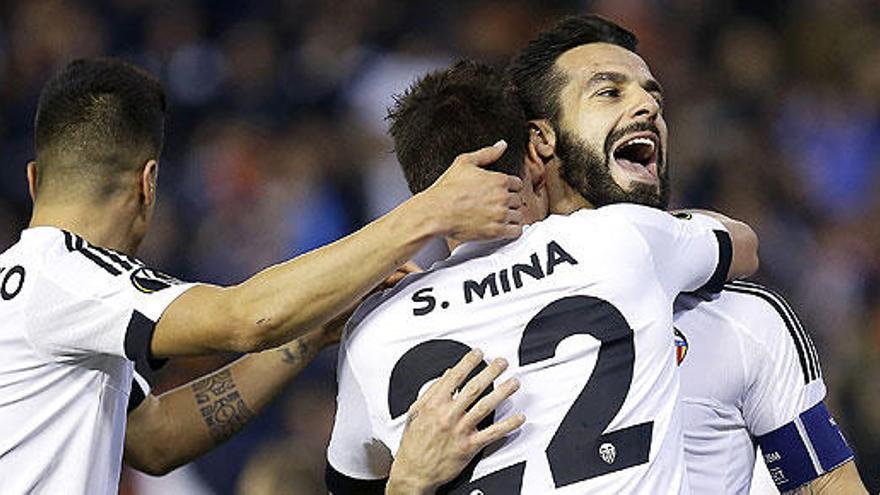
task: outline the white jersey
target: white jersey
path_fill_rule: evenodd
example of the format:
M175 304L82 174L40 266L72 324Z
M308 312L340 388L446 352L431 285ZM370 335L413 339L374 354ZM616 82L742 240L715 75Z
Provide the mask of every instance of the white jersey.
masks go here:
M832 469L852 456L837 452L826 461L827 439L819 437L827 434L831 438L841 436L832 422L815 420L810 412L819 409L826 392L816 351L810 338L789 306L778 294L752 282L731 282L715 299L707 300L683 294L676 303L675 323L681 370L685 449L689 481L693 494L748 494L755 465L756 444L761 443L774 479L781 489L791 489ZM799 475L795 472L804 467L778 467L774 464L803 444L813 453L806 460L808 472ZM791 438L772 439L784 433L786 427L795 433ZM769 438L771 450L761 442Z
M0 493L5 495L26 494L117 494L121 464L127 406L134 406L149 393L148 375L159 363L151 359L149 348L154 325L168 305L189 286L145 267L138 261L112 250L90 245L77 236L52 227L25 229L19 242L0 255L0 317L3 323L0 333Z
M337 414L328 452L328 485L333 494L368 492L367 479L379 490L401 439L408 409L424 386L458 361L471 348L480 347L488 357L504 357L511 365L500 379L516 376L522 389L496 410L495 421L522 410L529 420L522 429L479 456L461 476L444 489L457 493L511 494L516 493L687 493L678 402L678 375L670 336L673 298L680 292L710 286L719 291L730 264L730 241L720 224L716 231L657 210L631 205L615 205L550 218L526 228L517 241L465 244L426 273L408 276L395 288L365 301L350 321L339 353Z

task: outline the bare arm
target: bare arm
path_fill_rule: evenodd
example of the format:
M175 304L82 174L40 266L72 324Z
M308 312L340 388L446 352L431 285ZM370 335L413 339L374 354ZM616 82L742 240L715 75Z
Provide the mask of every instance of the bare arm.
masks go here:
M526 418L521 414L513 415L482 430L477 430L478 423L518 389L519 383L512 378L505 381L472 407L468 408L508 366L505 360L497 359L464 386L457 395L453 395L469 374L483 360L479 350L472 350L454 367L450 369L419 398L410 409L407 426L391 470L385 494L432 495L438 487L456 477L482 449L522 426Z
M334 326L307 334L279 348L245 356L225 367L199 379L158 396L150 395L128 415L125 443L125 461L134 468L153 475L162 475L197 458L225 441L249 423L314 357L320 350L336 340L338 327L345 322L333 321Z
M854 461L850 460L839 467L800 487L791 491L785 492L786 495L859 495L868 493L859 475Z
M321 327L279 348L245 356L223 368L159 396L150 395L128 415L125 443L125 460L134 467L149 474L162 475L201 456L227 440L245 426L294 379L322 349L339 341L345 324L354 310L354 306ZM374 290L380 290L393 286L408 274L422 271L416 264L408 261Z
M385 216L343 239L284 263L270 267L239 285L226 288L198 285L182 295L168 307L156 326L151 345L152 354L158 357L226 351L251 352L283 344L328 320L359 299L413 255L433 236L448 236L463 240L517 236L521 231L521 179L479 168L501 157L506 145L502 144L459 156L447 172L430 188L418 194Z

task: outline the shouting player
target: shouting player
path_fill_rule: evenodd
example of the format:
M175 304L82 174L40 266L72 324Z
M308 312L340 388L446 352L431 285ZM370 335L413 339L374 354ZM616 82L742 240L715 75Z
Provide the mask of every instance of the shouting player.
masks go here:
M737 282L727 285L716 300L684 296L678 301L675 322L682 366L682 391L686 456L691 488L694 493L743 493L749 490L755 459L755 443L761 446L768 467L780 491L799 490L811 493L865 493L850 450L822 401L826 393L816 351L793 311L779 294L752 282ZM515 59L510 69L529 119L543 119L532 127L555 137L555 150L561 164L561 175L595 206L628 201L666 209L669 192L667 167L663 161L652 161L652 144L620 140L617 135L627 129L625 117L650 95L652 111L661 112L662 97L646 63L636 52L637 39L631 32L599 16L570 17L538 35Z
M426 76L401 98L390 116L396 149L410 186L417 194L445 171L441 160L484 139L504 138L511 144L495 168L523 178L524 222L532 223L517 242L449 243L453 254L424 273L407 277L395 288L366 300L351 318L340 350L338 410L328 453L328 486L337 495L380 486L398 449L409 410L422 388L476 346L510 364L503 377L521 383L523 388L497 411L499 418L524 413L530 420L503 445L492 445L442 490L457 493L687 493L677 394L678 380L670 334L673 300L680 291L719 291L727 278L751 273L757 268L757 240L748 226L716 214L695 214L699 222L676 218L657 209L619 204L593 210L571 182L561 177L551 138L540 127L529 130L521 105L505 87L503 75L479 64L461 62L451 69ZM617 122L615 145L642 147L649 142L653 163L662 166L666 132L655 97L646 91ZM439 475L430 483L414 487L388 483L391 493L430 493L447 480ZM468 412L472 426L492 413L475 407ZM547 216L548 212L575 205L581 210L566 216ZM656 189L659 184L656 174L642 182ZM506 380L499 388L513 386Z
M237 429L277 391L280 377L262 380L265 364L287 358L292 350L260 354L162 400L142 401L150 393L149 374L167 357L218 352L252 352L287 343L344 311L402 264L433 236L452 236L467 240L517 236L520 232L520 179L479 169L503 153L504 144L460 157L437 183L364 229L321 249L264 270L239 285L228 287L184 283L147 267L133 257L147 230L155 207L159 155L163 139L165 98L158 80L134 66L111 59L73 61L44 86L35 118L36 160L28 164L27 175L34 206L30 224L16 244L0 255L0 316L4 324L0 346L0 493L117 493L127 412L137 445L128 445L138 464L149 465L152 455L184 458L203 452ZM301 342L321 346L324 335Z

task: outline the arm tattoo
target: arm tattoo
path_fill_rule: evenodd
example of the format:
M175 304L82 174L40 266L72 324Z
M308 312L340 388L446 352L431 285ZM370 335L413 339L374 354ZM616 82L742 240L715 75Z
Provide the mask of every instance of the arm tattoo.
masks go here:
M237 389L230 370L222 370L194 383L192 387L194 397L205 422L209 429L212 437L218 442L224 441L230 437L246 425L254 416L244 401Z
M290 344L296 347L292 351L288 345L278 351L282 353L282 361L290 365L296 365L307 359L311 351L308 345L302 342L302 340L297 339Z

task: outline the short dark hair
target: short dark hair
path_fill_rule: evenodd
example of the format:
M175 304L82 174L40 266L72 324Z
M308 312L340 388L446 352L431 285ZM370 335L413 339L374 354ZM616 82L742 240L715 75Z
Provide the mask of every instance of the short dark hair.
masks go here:
M78 59L68 64L48 81L41 92L35 119L35 150L40 171L39 181L67 181L72 178L84 178L107 189L123 171L134 170L150 159L158 159L162 148L166 107L165 95L160 82L148 72L122 60L110 58Z
M556 69L555 64L559 57L569 50L585 44L601 42L617 45L636 54L638 39L633 33L612 21L594 14L577 16L567 16L551 27L543 31L524 48L514 59L509 67L510 74L529 119L545 118L558 123L560 110L559 99L561 89L567 82L565 76Z
M395 103L389 111L390 133L394 141L397 156L412 192L417 193L426 189L446 171L457 155L484 147L503 139L508 143L507 149L499 160L487 168L512 175L522 176L525 153L529 137L527 119L513 89L503 70L469 60L461 60L444 70L432 72L418 80L403 94L395 97Z

